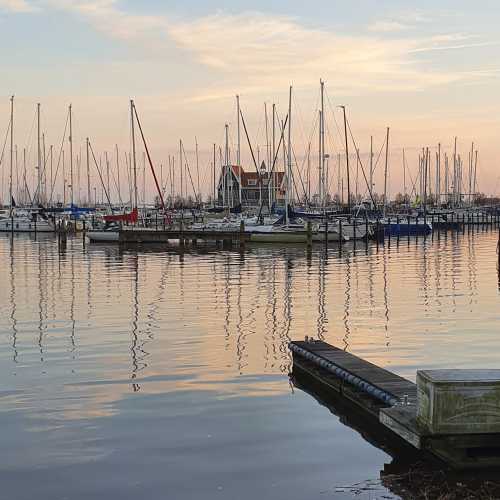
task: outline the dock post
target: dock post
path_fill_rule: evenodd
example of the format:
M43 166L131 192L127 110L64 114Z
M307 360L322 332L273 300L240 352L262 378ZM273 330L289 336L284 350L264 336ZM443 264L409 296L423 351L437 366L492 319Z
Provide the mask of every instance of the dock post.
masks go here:
M355 249L356 246L357 233L356 228L356 218L354 218L353 221L353 236L354 240L353 245Z
M82 238L83 248L85 248L86 232L86 221L87 220L83 219L83 225Z
M366 248L368 248L369 230L368 219L368 215L366 209L365 211L365 244Z
M309 219L306 224L307 236L307 248L310 249L312 248L312 227L311 222Z
M342 249L343 238L342 227L342 219L339 219L339 255L341 255Z
M326 249L328 246L328 218L326 218L325 221L325 235L324 237L325 241L325 245Z
M392 230L391 223L391 219L389 216L388 221L389 232L388 235L388 245L390 248L391 240L391 236Z
M398 214L396 222L397 224L397 246L399 246L400 236L400 219Z
M240 222L239 242L239 245L240 249L244 249L245 247L245 224L243 218Z

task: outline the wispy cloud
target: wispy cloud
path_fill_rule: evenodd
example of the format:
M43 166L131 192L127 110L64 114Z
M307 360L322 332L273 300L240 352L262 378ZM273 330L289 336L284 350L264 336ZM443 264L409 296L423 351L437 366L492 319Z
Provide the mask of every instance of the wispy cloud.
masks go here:
M386 39L371 35L348 36L324 30L305 27L293 18L250 13L235 15L219 14L170 26L169 33L177 45L190 52L194 58L202 64L224 75L224 83L231 85L243 82L247 89L275 88L292 82L296 85L303 86L316 84L319 76L327 77L337 93L383 90L387 91L422 90L431 86L448 84L465 78L463 73L442 70L422 71L413 53L428 46L429 39L410 38ZM431 40L433 46L439 46L440 40ZM213 96L213 90L207 94Z
M25 13L34 12L38 9L33 4L29 3L25 0L0 0L0 12Z
M236 91L250 93L265 91L269 93L285 88L292 82L296 86L313 86L322 77L329 80L337 93L357 93L379 91L413 91L469 79L471 73L443 69L421 70L417 53L436 50L456 50L492 44L462 33L454 33L435 36L412 35L385 37L380 32L403 32L410 25L429 21L420 11L407 12L391 19L377 21L364 33L350 35L304 25L292 17L250 12L231 14L222 11L212 15L185 21L174 20L166 16L136 14L123 9L119 0L39 0L40 5L65 10L85 19L97 30L110 37L138 44L159 52L173 46L186 54L186 64L196 65L210 83L199 89L196 99L215 99L231 95ZM7 3L23 5L26 0L0 0L0 5ZM160 57L159 66L167 64ZM474 79L481 78L476 71Z
M410 26L401 22L394 20L381 20L375 22L368 26L368 30L374 32L386 33L406 31L406 30L410 29Z

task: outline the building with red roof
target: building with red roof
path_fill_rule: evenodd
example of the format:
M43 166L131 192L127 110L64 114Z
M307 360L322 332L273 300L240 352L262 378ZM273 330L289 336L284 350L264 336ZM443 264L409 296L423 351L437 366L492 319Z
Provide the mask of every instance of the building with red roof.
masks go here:
M245 207L254 207L260 205L261 200L267 205L271 199L271 204L275 203L283 206L285 194L284 187L285 176L284 172L273 172L270 177L263 162L259 172L253 171L246 172L242 167L237 165L225 166L222 168L217 187L218 197L218 205L233 207L240 205L240 181L241 183L241 204Z

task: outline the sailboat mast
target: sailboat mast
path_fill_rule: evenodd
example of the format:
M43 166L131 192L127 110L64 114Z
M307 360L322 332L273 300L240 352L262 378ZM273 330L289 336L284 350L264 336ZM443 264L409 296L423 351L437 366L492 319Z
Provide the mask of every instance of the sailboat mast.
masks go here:
M406 205L406 193L407 189L406 184L406 174L405 155L405 150L403 147L402 153L402 157L403 177L403 196L404 202Z
M86 141L86 160L87 180L87 201L89 208L91 205L91 192L90 173L89 152L89 139L87 136Z
M10 199L9 203L10 209L10 215L12 218L13 212L13 156L14 152L13 141L14 116L14 96L11 96L10 121L10 168L9 189L9 193Z
M274 171L274 163L276 155L276 106L273 102L272 109L272 160L270 168L273 173L272 177L270 174L269 184L270 183L269 201L270 210L274 201L275 193L274 194L275 186L275 179L276 175Z
M131 124L132 145L133 167L133 179L134 201L134 207L132 208L138 209L138 203L137 180L137 168L136 153L135 134L134 111L134 101L130 100Z
M345 106L341 106L343 110L344 124L345 145L346 155L346 163L347 185L347 206L349 214L351 210L351 203L350 182L350 178L349 159L348 142L347 131L347 127L346 110Z
M242 184L241 173L241 144L240 123L241 119L240 102L239 95L236 96L237 104L237 155L238 175L239 197L239 204L242 204L242 189L241 182Z
M182 144L182 139L180 139L179 144L179 157L180 177L180 193L181 205L183 208L183 165Z
M321 187L321 204L324 208L326 201L326 196L325 173L325 130L324 107L324 81L320 79L321 97L321 102L320 125L320 165Z
M195 136L195 140L196 160L197 182L197 186L196 203L201 202L200 187L199 165L199 155L197 138Z
M369 175L370 191L374 190L373 189L373 136L370 136L370 168ZM373 201L371 200L372 209L373 207Z
M389 127L387 127L386 134L386 140L385 157L385 161L384 182L384 215L385 215L387 207L387 187L388 165L388 161L389 139L389 131L390 131Z
M38 170L37 175L37 200L39 204L41 201L41 177L42 173L41 162L41 151L40 128L40 103L37 103L37 166Z
M226 194L228 201L228 206L232 208L233 204L232 196L230 200L229 199L230 189L230 185L228 177L229 173L229 145L228 128L229 128L228 124L225 124L225 161L224 159L225 167L225 189L227 189L227 194Z
M119 145L115 144L116 158L117 179L117 184L118 184L117 188L118 192L118 197L120 201L122 204L121 191L120 173L119 156L118 146Z
M455 206L457 198L456 192L457 194L457 142L457 138L455 135L454 142L453 164L453 202Z
M288 226L289 223L289 212L290 192L292 161L291 133L292 117L291 113L292 111L292 86L290 86L289 93L288 118L288 157L286 177L286 188L285 211L285 221Z
M74 182L73 175L73 143L72 120L72 106L70 103L69 108L69 136L70 158L70 197L71 205L75 204L74 203L74 190L73 186ZM109 193L109 188L108 191Z
M215 208L216 204L216 145L214 142L213 147L213 205Z
M321 158L322 154L321 149L321 138L322 116L322 112L320 109L318 113L319 126L318 131L319 131L318 138L318 202L321 207L322 205L323 198L322 191L322 167Z

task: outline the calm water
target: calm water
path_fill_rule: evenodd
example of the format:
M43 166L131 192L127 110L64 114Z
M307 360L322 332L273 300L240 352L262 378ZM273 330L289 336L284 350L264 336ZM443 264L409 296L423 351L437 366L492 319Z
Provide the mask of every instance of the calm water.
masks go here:
M0 236L0 399L1 497L8 499L168 498L175 499L301 499L394 497L379 482L381 470L392 458L370 444L304 392L290 388L288 340L309 335L320 337L414 380L417 368L498 366L500 302L496 249L497 232L467 232L414 241L402 240L399 245L346 247L341 257L334 246L326 253L320 245L309 256L303 247L253 247L244 252L201 250L183 253L145 249L121 251L115 247L82 247L81 239L70 240L62 251L53 237ZM349 486L359 483L368 487L357 496Z

